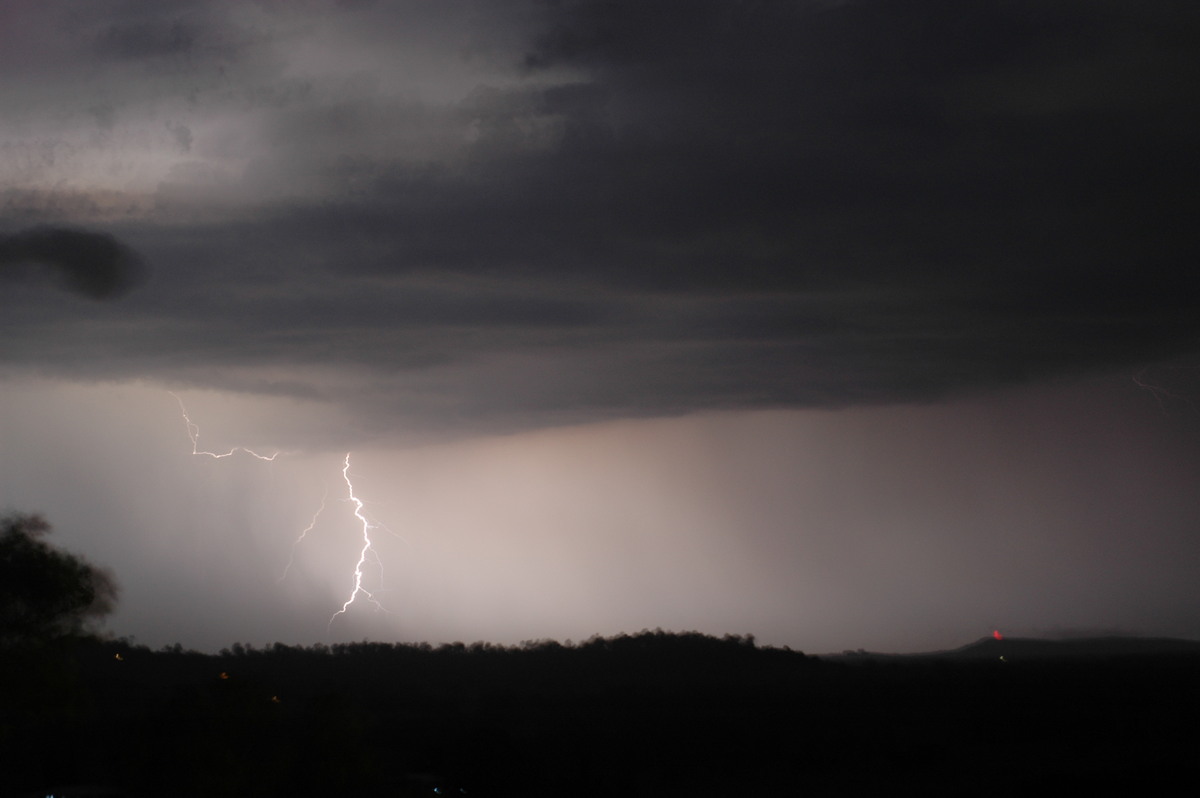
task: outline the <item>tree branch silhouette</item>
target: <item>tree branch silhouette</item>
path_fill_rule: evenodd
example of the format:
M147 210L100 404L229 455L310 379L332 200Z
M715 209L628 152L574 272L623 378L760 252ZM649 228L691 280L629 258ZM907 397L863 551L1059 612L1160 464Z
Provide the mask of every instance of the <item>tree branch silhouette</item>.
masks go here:
M46 541L52 527L39 515L14 513L0 518L0 647L10 647L37 643L87 632L92 622L101 619L113 610L118 592L114 579L107 571L91 564L81 557L61 550Z

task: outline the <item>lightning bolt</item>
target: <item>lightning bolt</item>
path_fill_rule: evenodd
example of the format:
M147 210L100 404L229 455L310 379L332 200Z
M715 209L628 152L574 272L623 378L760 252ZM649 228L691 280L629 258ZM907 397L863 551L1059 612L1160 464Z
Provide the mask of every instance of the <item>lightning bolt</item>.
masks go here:
M374 550L370 535L372 526L368 520L363 514L364 503L355 495L354 487L349 474L350 464L350 453L346 454L342 471L343 478L347 486L349 500L355 504L354 516L359 519L362 526L363 545L354 572L354 586L350 595L341 608L331 616L329 623L330 628L335 618L345 613L360 593L378 609L385 609L372 594L362 586L363 576L363 568L370 553L378 564L378 555Z
M347 488L348 500L354 504L354 515L361 524L363 544L354 571L354 584L351 593L340 609L330 617L329 627L339 615L344 614L360 595L380 610L387 611L370 591L363 586L364 569L369 557L381 568L382 563L371 539L371 530L375 527L363 513L365 504L355 493L350 474L350 463L351 453L347 453L343 461L342 476ZM176 393L168 391L176 400L186 427L187 434L193 445L192 454L209 456L214 459L227 458L240 451L262 461L273 461L283 453L278 451L268 457L245 447L233 447L228 452L220 453L200 449L199 443L200 427L190 419L183 401ZM296 548L315 527L327 504L328 492L327 487L321 504L308 525L293 542L291 554L282 575L277 582L281 583L286 577L294 561ZM397 537L401 537L383 527Z
M217 459L228 458L240 450L260 460L267 461L273 461L281 454L277 452L269 456L262 455L244 447L234 447L225 453L217 453L205 450L200 450L198 442L200 431L198 426L189 417L183 402L181 398L173 392L168 391L178 402L181 414L185 422L187 434L193 445L192 455L205 455Z
M325 509L328 497L328 488L326 488L320 506L312 518L308 526L304 529L293 543L290 558L284 570L277 583L281 583L285 580L294 561L297 546L303 541L308 533L313 530L320 516Z
M1171 390L1159 383L1150 381L1146 375L1149 369L1145 368L1131 376L1134 384L1150 393L1156 400L1162 412L1168 414L1167 400L1173 400L1181 401L1196 411L1196 404L1188 397Z

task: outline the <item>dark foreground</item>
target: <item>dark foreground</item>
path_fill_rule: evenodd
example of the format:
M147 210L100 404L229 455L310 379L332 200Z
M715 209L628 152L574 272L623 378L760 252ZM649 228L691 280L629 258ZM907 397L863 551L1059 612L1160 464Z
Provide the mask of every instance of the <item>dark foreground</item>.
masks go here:
M1188 643L1099 641L1065 647L1038 641L985 641L940 656L816 658L785 650L756 647L751 639L653 633L594 640L570 648L545 642L516 648L363 644L305 649L282 646L209 655L81 640L3 654L0 672L0 795L242 796L469 796L845 795L893 793L935 795L1079 794L1092 788L1143 792L1200 776L1200 654Z

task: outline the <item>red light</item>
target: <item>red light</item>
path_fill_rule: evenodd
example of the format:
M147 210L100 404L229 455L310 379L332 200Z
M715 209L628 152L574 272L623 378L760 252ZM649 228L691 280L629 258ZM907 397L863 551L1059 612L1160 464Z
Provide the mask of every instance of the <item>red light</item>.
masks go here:
M1004 640L1003 636L998 630L994 630L993 635L994 639L998 640Z

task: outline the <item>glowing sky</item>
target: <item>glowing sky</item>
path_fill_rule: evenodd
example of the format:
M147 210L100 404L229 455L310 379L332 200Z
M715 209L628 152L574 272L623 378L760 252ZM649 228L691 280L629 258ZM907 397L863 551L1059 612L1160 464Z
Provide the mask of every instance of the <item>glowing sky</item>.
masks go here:
M1200 637L1200 326L1195 193L1200 14L1190 3L802 1L566 2L115 2L5 2L0 23L0 507L46 514L60 543L112 569L124 592L109 629L151 643L215 649L236 641L577 639L653 627L747 634L806 650L942 648L985 635L1109 630ZM341 474L345 454L377 547L363 578L388 611L357 605L329 623L350 592L362 535ZM283 453L275 460L194 457L175 392L211 449Z

